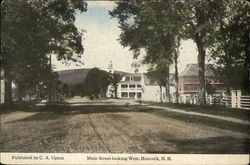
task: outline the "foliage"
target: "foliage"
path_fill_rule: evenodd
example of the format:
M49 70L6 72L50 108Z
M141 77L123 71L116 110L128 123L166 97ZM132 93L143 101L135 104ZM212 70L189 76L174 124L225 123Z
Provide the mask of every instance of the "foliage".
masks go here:
M11 85L12 80L20 86L24 90L31 87L35 87L39 83L44 82L50 78L51 74L49 74L51 69L49 65L49 60L48 55L53 54L57 55L57 59L66 61L70 60L76 62L83 52L82 39L82 33L78 31L74 24L76 9L81 12L86 11L86 3L81 0L72 1L62 0L55 0L49 1L43 0L29 1L31 0L24 1L18 0L6 1L2 2L1 33L1 54L3 62L5 74L5 78ZM6 91L5 94L10 95L11 91ZM7 98L12 98L8 96Z
M111 78L109 73L105 71L101 70L98 69L98 68L94 68L89 71L87 76L83 84L82 85L82 95L88 96L90 98L97 98L101 95L105 95L108 87L108 84L109 86L111 82Z
M170 65L178 55L178 50L179 46L178 42L181 35L182 37L182 24L180 15L174 13L179 6L179 2L177 5L170 3L173 1L164 1L160 2L146 1L140 2L135 0L133 1L123 1L117 2L118 6L113 11L109 12L112 17L117 17L119 21L122 32L120 36L120 41L123 46L128 46L134 53L134 57L138 56L141 48L145 49L146 53L142 62L150 65L149 72L150 77L157 82L162 86L168 87L169 83L168 79L169 75L169 67ZM167 14L172 16L166 16Z
M218 22L220 22L221 18L227 18L231 11L227 12L229 8L235 9L235 7L228 5L230 0L220 0L216 1L210 0L201 0L197 1L189 0L181 1L177 0L163 1L139 1L135 0L129 1L124 0L117 2L117 6L114 10L110 12L110 16L118 18L118 19L122 32L120 36L121 44L124 46L128 46L135 52L135 56L138 56L140 48L145 48L147 53L144 59L146 63L157 65L157 60L162 59L168 59L170 64L178 47L178 39L192 39L196 44L198 51L198 56L197 60L199 68L199 104L205 104L205 59L207 56L207 50L212 44L214 35L218 29ZM242 2L234 1L234 3L242 7ZM242 26L241 22L236 22L239 28ZM239 20L241 14L236 14ZM233 34L233 28L228 30ZM241 58L237 57L235 58L239 59Z
M231 88L238 89L242 89L249 92L249 50L247 50L249 46L249 39L248 34L250 33L249 26L249 17L250 3L245 1L239 2L235 1L231 1L224 5L225 9L221 15L218 28L212 36L211 45L209 48L210 52L210 57L216 64L213 68L216 75L218 79L226 85L228 93Z
M110 78L110 82L111 84L114 88L115 98L117 98L117 93L118 83L121 81L122 77L119 73L113 73L109 76L112 76Z

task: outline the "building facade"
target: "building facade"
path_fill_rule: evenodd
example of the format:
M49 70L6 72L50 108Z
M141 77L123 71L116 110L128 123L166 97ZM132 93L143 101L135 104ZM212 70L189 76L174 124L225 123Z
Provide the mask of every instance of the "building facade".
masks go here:
M144 101L154 101L159 102L162 100L163 102L166 101L166 96L165 87L160 88L160 87L157 83L150 81L150 80L146 75L146 73L131 73L124 75L121 81L119 82L118 87L117 94L118 98L129 99L136 99Z
M198 95L199 81L198 71L199 69L197 64L188 64L186 68L179 74L179 80L178 89L181 103L183 100L197 99ZM222 83L215 79L215 77L211 69L207 64L205 67L205 79L206 85L205 83L206 95L214 94L212 95L216 96L219 96L226 92L224 85Z

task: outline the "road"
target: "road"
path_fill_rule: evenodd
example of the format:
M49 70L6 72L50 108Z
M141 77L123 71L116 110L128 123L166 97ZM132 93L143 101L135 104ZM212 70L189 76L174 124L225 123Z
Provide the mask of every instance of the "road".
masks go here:
M159 117L141 110L137 103L130 100L101 100L91 103L87 100L78 98L69 100L69 106L63 106L58 110L51 110L35 112L14 112L1 115L1 131L0 148L1 152L47 152L96 153L245 153L249 152L249 146L246 146L249 136L245 134L203 125L195 123L182 121L170 118L165 118Z

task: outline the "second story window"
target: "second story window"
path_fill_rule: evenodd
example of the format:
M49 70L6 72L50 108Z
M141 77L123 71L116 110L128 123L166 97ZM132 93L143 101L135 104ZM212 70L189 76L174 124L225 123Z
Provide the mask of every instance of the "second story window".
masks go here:
M129 88L135 88L135 85L129 85Z
M125 79L125 81L130 81L130 76L126 76Z
M128 85L121 85L121 88L128 88Z
M134 81L141 81L141 76L134 76Z
M141 88L142 86L141 85L137 85L137 88Z

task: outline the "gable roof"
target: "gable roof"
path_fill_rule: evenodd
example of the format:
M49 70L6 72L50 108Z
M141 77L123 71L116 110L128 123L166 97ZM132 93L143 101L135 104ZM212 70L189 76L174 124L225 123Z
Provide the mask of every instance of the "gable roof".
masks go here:
M188 64L186 68L179 74L179 77L184 77L193 76L197 76L199 75L198 72L199 71L198 64ZM206 64L205 67L205 76L210 77L210 76L214 76L213 72L212 71L212 70L208 64Z

